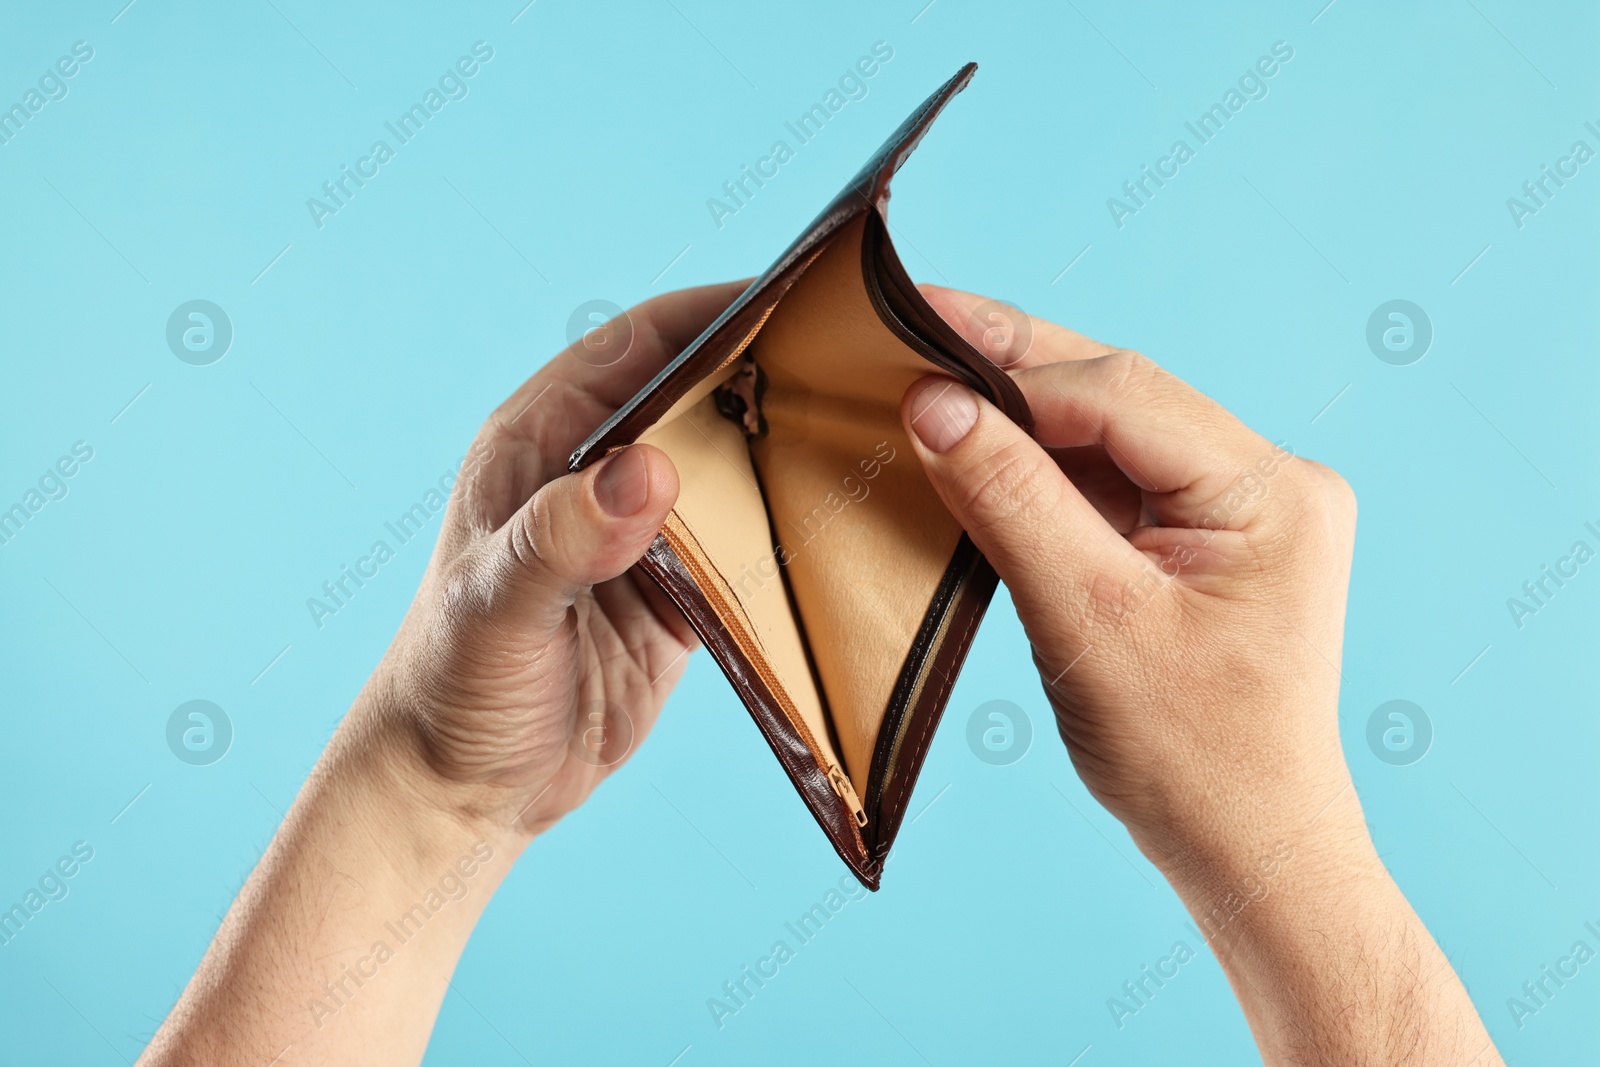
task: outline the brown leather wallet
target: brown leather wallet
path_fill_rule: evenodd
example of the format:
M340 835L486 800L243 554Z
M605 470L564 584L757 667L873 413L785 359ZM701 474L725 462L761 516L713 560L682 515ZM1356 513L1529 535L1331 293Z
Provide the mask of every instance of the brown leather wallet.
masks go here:
M938 372L967 384L1028 430L1032 422L1024 398L1011 379L949 327L919 294L892 247L885 218L890 181L937 115L977 70L968 63L909 117L810 226L709 328L572 454L573 471L637 440L662 448L678 468L679 500L640 565L683 611L733 685L805 802L851 870L874 891L939 719L996 583L996 576L928 483L901 425L902 394L917 377Z

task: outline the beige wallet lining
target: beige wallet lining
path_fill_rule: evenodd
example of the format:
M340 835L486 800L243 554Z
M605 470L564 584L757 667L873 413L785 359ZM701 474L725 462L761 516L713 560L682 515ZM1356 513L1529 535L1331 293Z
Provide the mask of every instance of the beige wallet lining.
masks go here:
M769 431L754 440L716 409L713 393L738 367L733 361L687 394L639 439L663 449L677 466L681 490L667 534L675 547L721 577L712 598L735 600L718 611L822 763L842 766L858 794L865 795L875 746L894 686L962 533L929 484L900 425L899 403L910 382L937 369L893 334L872 306L862 268L863 216L841 228L781 299L744 351L765 373L767 385L761 406Z

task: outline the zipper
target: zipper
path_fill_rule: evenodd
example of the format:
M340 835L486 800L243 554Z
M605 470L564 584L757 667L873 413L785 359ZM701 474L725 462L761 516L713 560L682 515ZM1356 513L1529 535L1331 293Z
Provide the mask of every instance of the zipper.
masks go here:
M779 704L790 724L810 751L816 764L824 770L830 785L846 806L858 828L867 826L868 818L865 808L848 775L827 756L766 662L765 654L742 607L678 513L672 509L664 522L661 533L703 593L718 600L722 609L740 624L732 636ZM744 338L707 376L719 373L741 358L776 310L783 297L831 243L831 234L800 263L791 282L773 303L768 306ZM857 843L865 852L865 845L857 832Z
M731 593L723 593L725 581L705 557L697 541L675 510L669 512L662 529L663 536L704 593L717 599L720 607L738 623L737 631L732 636L779 704L789 722L811 753L816 764L824 770L831 787L844 803L858 827L867 826L868 818L863 804L845 772L828 757L766 663L766 659L747 617Z
M825 242L815 250L797 267L794 277L774 302L768 306L744 338L707 376L713 375L726 368L741 357L776 310L782 299L814 261L820 256L830 242Z
M827 764L828 778L834 790L846 804L859 827L867 826L868 819L865 809L849 778L839 766L830 762Z
M898 703L900 714L894 723L887 757L881 769L881 777L875 782L869 783L869 794L880 808L889 784L895 779L902 748L913 716L912 711L919 702L928 683L934 657L930 655L925 658L908 692ZM943 599L939 620L928 643L932 647L939 647L947 640L954 615L953 608L957 594L971 578L980 557L974 552L974 559L968 563ZM946 591L941 582L941 588L934 598L936 603Z

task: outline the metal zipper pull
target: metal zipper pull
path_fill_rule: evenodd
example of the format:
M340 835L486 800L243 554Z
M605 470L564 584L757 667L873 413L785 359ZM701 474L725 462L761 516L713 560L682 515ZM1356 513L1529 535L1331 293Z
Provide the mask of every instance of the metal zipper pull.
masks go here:
M869 822L864 807L849 778L840 767L831 763L828 766L828 779L834 790L844 801L858 825L863 827Z

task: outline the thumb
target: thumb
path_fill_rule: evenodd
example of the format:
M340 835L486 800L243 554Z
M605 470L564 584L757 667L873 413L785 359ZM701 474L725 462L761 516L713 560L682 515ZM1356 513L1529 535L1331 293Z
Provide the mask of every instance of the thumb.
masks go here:
M903 398L901 416L926 474L940 497L1005 583L1036 645L1053 646L1058 639L1084 646L1091 640L1083 625L1108 611L1112 614L1144 569L1144 557L1116 532L1070 482L1051 456L1005 415L964 385L947 378L929 377L913 383Z
M501 529L492 549L493 603L510 614L509 622L533 634L548 634L560 626L578 595L588 587L615 578L637 563L658 533L679 492L678 476L667 455L651 445L635 445L619 450L585 470L546 483Z

